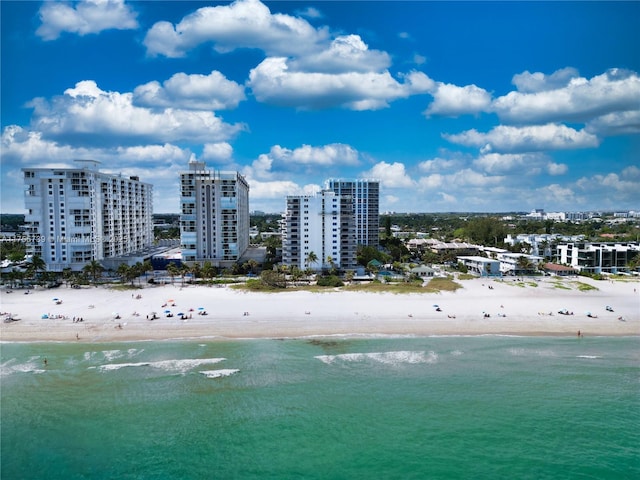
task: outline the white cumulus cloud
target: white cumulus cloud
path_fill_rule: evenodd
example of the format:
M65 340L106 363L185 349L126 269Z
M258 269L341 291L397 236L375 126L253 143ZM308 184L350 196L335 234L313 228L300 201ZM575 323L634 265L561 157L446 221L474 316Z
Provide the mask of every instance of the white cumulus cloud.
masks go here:
M375 165L361 176L364 178L376 178L380 179L382 185L386 188L411 188L415 186L415 183L406 171L404 164L399 162L389 163L382 161Z
M336 37L327 48L317 53L311 53L291 60L288 65L291 70L324 73L357 72L375 72L383 70L389 67L391 63L390 57L386 52L375 50L369 50L368 46L359 35L345 35Z
M277 105L307 109L320 109L336 107L342 107L354 110L374 110L387 107L391 101L420 93L425 93L432 82L427 76L420 72L413 72L405 76L403 84L393 78L388 71L380 72L350 72L337 74L297 72L289 70L287 59L282 57L270 57L251 70L248 85L258 101Z
M161 85L157 80L135 87L133 94L133 101L136 106L155 108L170 108L201 110L219 110L236 108L239 103L245 99L244 87L228 79L221 73L214 70L209 75L177 73Z
M549 172L549 168L557 174L563 173L563 167L557 164L550 162L548 156L542 153L537 152L535 153L522 153L510 154L490 153L482 155L473 162L473 165L480 170L490 174L512 174L537 175L544 171Z
M595 136L583 130L579 131L564 125L556 124L548 124L517 127L500 125L485 133L479 132L474 129L457 134L444 134L443 137L452 143L481 148L483 153L494 152L531 152L549 150L561 150L597 147L601 141Z
M44 137L57 140L62 143L73 143L77 145L98 145L115 144L134 145L150 143L162 143L180 141L207 142L226 141L243 129L243 125L231 125L225 123L211 112L182 110L169 108L159 111L133 106L133 93L128 92L124 93L101 90L94 81L88 80L77 83L75 87L66 90L63 95L55 97L50 101L40 98L32 100L31 105L34 109L32 120L32 129L42 132Z
M525 92L515 91L496 99L493 103L493 109L502 121L512 123L585 122L601 116L617 112L636 111L640 110L640 78L637 73L621 69L611 69L606 72L590 79L573 76L573 71L559 75L563 82L555 82L545 78L539 78L540 85L532 85L532 74L515 81L525 88ZM550 88L556 84L561 84L570 77L568 83L558 88Z
M46 41L57 39L62 32L74 33L82 36L110 29L117 29L121 30L138 28L137 15L123 0L87 0L79 2L68 3L52 2L44 2L38 13L42 23L36 31L36 34Z
M452 117L468 114L475 114L488 110L491 104L491 94L485 90L475 85L469 85L462 87L451 84L445 84L438 82L435 90L431 92L434 99L425 112L427 116L433 115L454 116Z
M552 75L547 75L541 72L537 72L531 73L528 71L513 76L512 82L520 92L527 93L531 93L551 90L566 87L572 79L579 76L578 72L575 68L567 67L556 71Z
M206 143L203 148L203 152L201 158L202 160L206 160L221 161L225 162L229 161L232 157L233 153L233 147L229 143L225 142L220 142L218 143Z
M276 145L272 147L268 155L276 163L282 165L317 165L321 166L338 165L359 165L358 152L351 146L343 144L331 144L318 147L304 145L295 149L290 149Z
M212 7L203 7L188 15L175 25L165 21L156 22L147 33L144 42L149 55L163 55L169 57L182 57L190 50L204 43L211 43L216 51L223 53L240 48L255 48L263 50L269 55L290 55L315 50L317 44L325 40L328 35L325 29L316 29L304 19L283 14L272 14L268 7L257 0L237 0L231 4Z

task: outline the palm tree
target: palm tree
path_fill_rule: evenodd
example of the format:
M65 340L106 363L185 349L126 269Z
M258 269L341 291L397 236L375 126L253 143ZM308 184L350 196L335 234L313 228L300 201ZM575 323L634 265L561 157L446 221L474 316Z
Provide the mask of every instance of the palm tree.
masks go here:
M329 265L330 269L330 273L331 275L335 275L337 272L336 265L334 260L332 256L327 256L326 261Z
M139 284L139 286L141 282L140 278L145 272L143 263L139 262L137 262L132 268L132 275L134 279L138 278ZM133 285L133 280L132 283Z
M550 245L549 241L545 239L546 240L542 240L539 244L539 248L542 250L541 255L539 251L538 254L539 255L545 258L545 260L549 260L551 256L546 254Z
M118 266L116 272L121 279L121 282L128 280L130 271L130 266L125 263L123 263Z
M147 260L143 262L142 267L142 271L145 276L145 281L147 277L147 273L154 270L152 263L148 260Z
M196 262L191 267L191 272L193 275L193 279L196 280L202 276L202 269L200 263Z
M250 272L249 273L253 274L255 273L255 269L258 267L258 263L256 260L252 259L251 259L246 262Z
M31 260L31 264L32 264L36 272L38 271L42 271L46 270L46 263L42 258L42 257L38 255L34 255Z
M517 267L520 271L525 272L531 271L532 270L534 266L530 259L527 256L523 255L518 258L517 265Z
M185 280L185 276L191 272L191 268L186 264L182 264L179 270L181 278L182 286L184 286Z
M355 271L353 270L347 270L345 274L345 280L350 283L351 282L353 281L355 275Z
M213 277L215 273L215 269L211 263L210 261L205 261L202 268L202 276L207 280L211 279Z
M83 267L83 271L90 275L91 275L93 282L95 283L99 274L101 274L104 268L100 263L95 260L91 260L88 264Z
M42 258L42 257L38 255L34 255L31 259L31 264L27 267L26 276L29 278L34 279L38 276L38 272L42 272L46 270L46 262Z
M305 264L308 269L310 268L310 265L318 262L318 256L314 253L316 252L310 251L305 260Z
M167 272L171 278L171 282L173 285L174 281L174 277L178 275L180 270L179 269L174 263L170 263L166 268Z

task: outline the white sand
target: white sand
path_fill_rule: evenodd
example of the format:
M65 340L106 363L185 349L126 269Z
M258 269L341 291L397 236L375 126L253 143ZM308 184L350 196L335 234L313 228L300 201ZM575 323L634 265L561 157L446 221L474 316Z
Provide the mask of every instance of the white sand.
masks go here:
M225 287L184 286L179 284L121 291L103 287L38 289L25 296L23 289L0 293L0 311L10 313L20 321L0 324L0 341L70 341L99 342L128 340L211 338L299 337L317 335L464 335L491 334L538 335L576 335L579 330L585 335L640 335L640 282L594 281L580 277L579 282L593 284L598 290L578 291L575 279L558 280L547 277L536 281L538 286L519 287L512 279L501 281L478 279L462 281L463 289L453 292L415 294L363 293L336 291L317 293L294 291L275 293L249 293ZM571 316L557 314L562 308L574 312ZM150 321L146 316L155 311L160 318ZM177 315L181 312L193 317L182 321ZM206 308L207 316L198 315L199 307ZM164 315L167 308L175 315L170 319ZM177 306L161 306L172 299ZM41 318L45 314L67 318ZM80 323L73 323L73 317L85 319ZM615 310L609 313L605 308L608 304ZM589 319L587 311L598 317ZM58 306L53 298L63 300ZM113 313L117 313L122 317L116 320ZM556 287L559 281L565 288ZM433 306L440 305L441 313Z

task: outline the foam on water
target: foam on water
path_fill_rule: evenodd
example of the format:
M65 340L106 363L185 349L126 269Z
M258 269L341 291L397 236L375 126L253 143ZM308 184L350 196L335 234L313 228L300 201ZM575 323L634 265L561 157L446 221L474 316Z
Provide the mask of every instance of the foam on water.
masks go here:
M437 362L438 356L434 351L427 352L421 351L391 351L389 352L357 353L352 353L336 355L323 355L314 357L326 364L332 364L336 362L361 362L372 361L385 364L399 364L406 363L410 364L427 363L431 364Z
M555 357L558 355L555 351L547 349L541 349L519 348L511 348L507 350L511 354L515 356L527 356L550 357Z
M202 365L208 365L218 363L225 360L224 358L209 358L207 359L178 359L149 362L123 363L117 363L101 365L96 368L101 371L113 371L129 367L149 367L175 373L185 374L186 372Z
M208 378L217 378L226 377L234 374L240 371L238 370L240 369L222 369L218 370L213 370L201 371L200 373L204 375Z
M590 359L597 359L602 358L601 356L591 355L579 355L575 357L577 358Z
M16 373L34 373L38 374L43 373L47 370L41 368L43 364L42 358L38 356L33 356L23 363L17 363L18 359L14 358L0 364L0 377L7 376Z

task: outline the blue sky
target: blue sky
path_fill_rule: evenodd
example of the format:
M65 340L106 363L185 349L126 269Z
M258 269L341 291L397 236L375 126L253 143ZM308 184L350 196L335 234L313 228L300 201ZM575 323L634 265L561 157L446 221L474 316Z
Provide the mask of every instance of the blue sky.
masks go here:
M179 212L178 176L191 159L204 160L211 169L240 171L250 183L250 210L282 212L286 195L316 192L328 178L368 178L381 180L381 211L412 212L469 212L616 210L640 209L640 2L346 2L336 1L134 2L98 0L83 2L15 2L1 1L2 213L24 212L22 167L72 166L74 158L99 160L103 171L137 176L154 185L154 212Z

